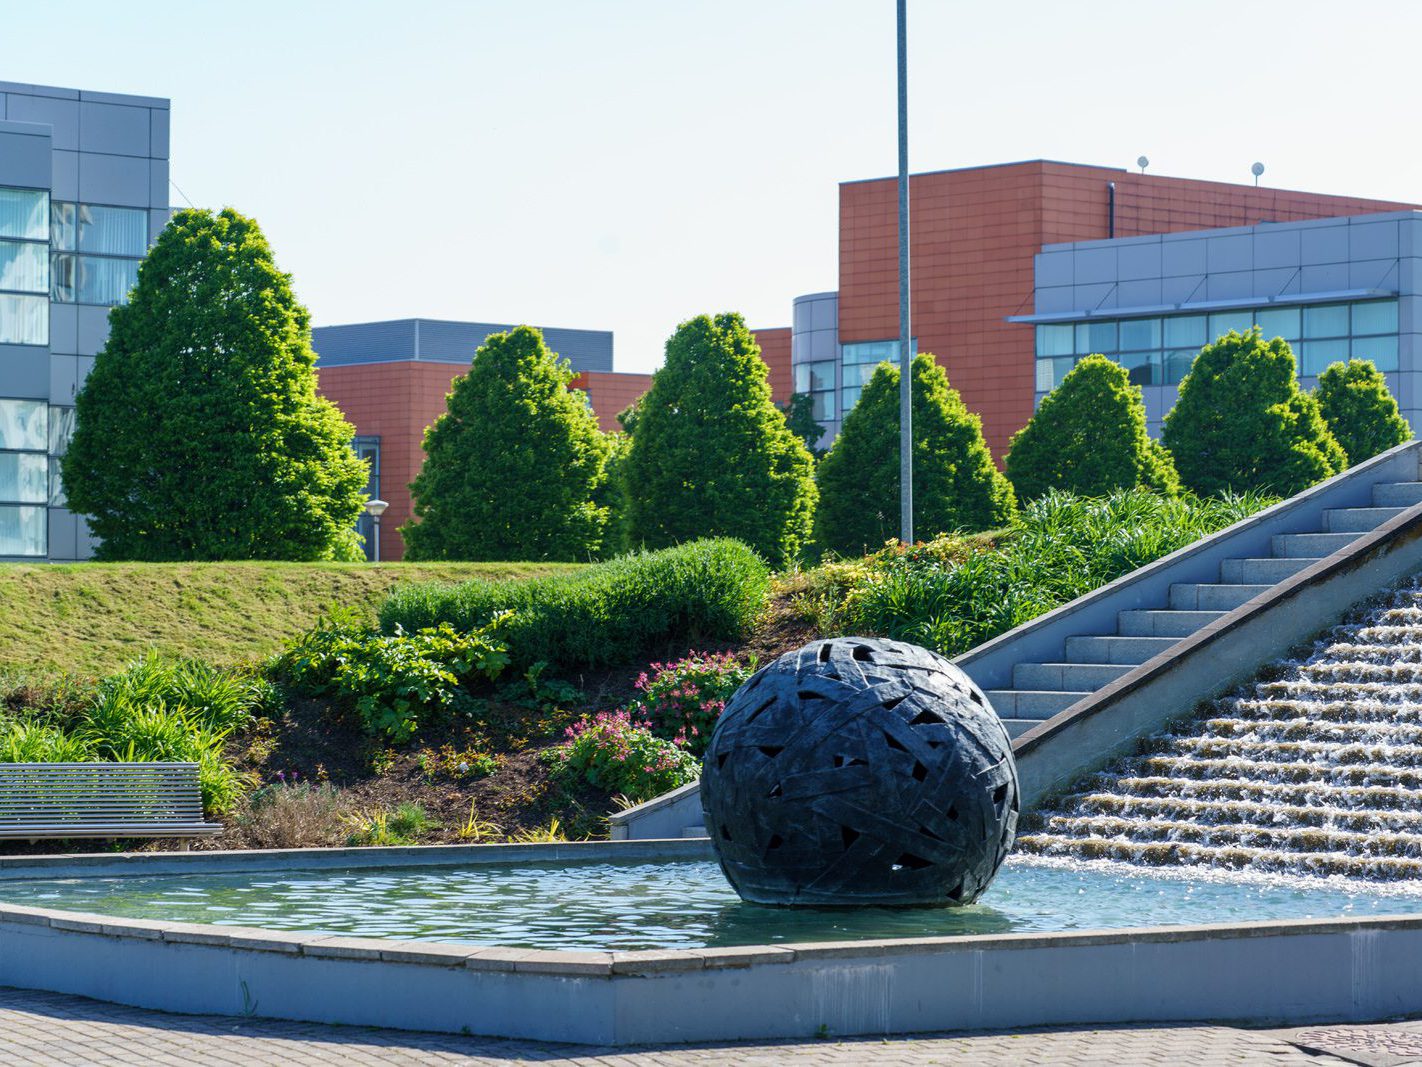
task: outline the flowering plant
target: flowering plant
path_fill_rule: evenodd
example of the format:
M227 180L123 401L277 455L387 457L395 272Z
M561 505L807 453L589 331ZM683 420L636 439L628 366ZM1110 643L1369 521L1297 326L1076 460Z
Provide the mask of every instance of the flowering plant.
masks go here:
M648 799L692 781L699 777L699 760L670 741L657 737L644 727L634 723L625 709L584 718L565 730L567 740L548 754L554 777L580 776L590 784L613 794L621 793L634 800Z
M704 754L713 729L728 700L753 673L754 661L743 665L732 653L693 652L680 660L668 664L654 663L650 665L651 674L642 671L635 684L639 694L627 708L633 722L645 727L657 736L671 741L696 756Z

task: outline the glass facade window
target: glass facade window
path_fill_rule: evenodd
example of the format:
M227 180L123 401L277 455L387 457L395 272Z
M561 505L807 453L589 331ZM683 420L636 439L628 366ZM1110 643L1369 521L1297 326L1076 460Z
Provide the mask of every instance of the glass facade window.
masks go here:
M1184 378L1201 346L1230 331L1244 332L1257 325L1266 338L1282 337L1293 347L1302 376L1316 376L1331 362L1351 357L1370 359L1385 373L1398 370L1398 303L1392 299L1321 305L1272 306L1216 313L1038 325L1036 337L1037 366L1036 388L1039 393L1053 390L1082 356L1099 352L1116 360L1129 371L1130 380L1138 384L1177 384Z
M352 447L358 458L366 461L368 465L368 479L365 489L368 499L380 498L380 436L358 436L353 439ZM369 513L362 510L357 523L357 532L364 540L363 549L367 560L374 560L374 533L373 520Z
M45 296L26 296L0 293L0 344L35 345L47 345L49 338L49 304Z
M57 507L67 506L67 499L62 482L62 459L73 436L75 425L75 409L71 407L50 407L49 412L48 438L49 466L49 505Z
M48 405L40 401L0 399L0 557L44 557L47 553L47 503L49 487L48 446Z
M143 210L66 202L53 202L50 206L49 236L52 248L49 291L51 301L111 306L124 303L137 278L138 267L147 247L147 212Z
M49 289L49 259L45 245L38 243L0 240L0 289L12 291L35 293L47 293Z
M48 236L49 197L47 191L11 188L0 188L0 237L45 241Z
M846 414L858 403L864 387L872 378L879 364L887 361L897 367L900 360L900 346L897 339L853 343L841 346L841 383L839 416ZM918 352L918 338L912 338L911 345L913 351ZM1069 339L1071 327L1066 328Z

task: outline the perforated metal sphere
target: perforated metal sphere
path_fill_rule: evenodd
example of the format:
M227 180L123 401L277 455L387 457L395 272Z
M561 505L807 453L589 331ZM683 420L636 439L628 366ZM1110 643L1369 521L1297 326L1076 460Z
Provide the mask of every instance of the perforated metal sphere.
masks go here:
M1017 773L1007 732L984 695L960 669L940 655L907 643L849 637L817 641L784 655L754 675L726 705L705 755L700 790L706 825L726 875L743 899L757 903L813 906L970 904L987 887L1013 843L1020 806Z

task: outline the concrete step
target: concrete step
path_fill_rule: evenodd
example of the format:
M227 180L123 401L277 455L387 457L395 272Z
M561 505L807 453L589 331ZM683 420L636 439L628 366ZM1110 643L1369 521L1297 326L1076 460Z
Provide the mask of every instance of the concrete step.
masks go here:
M1116 664L1137 665L1143 663L1176 644L1178 639L1171 637L1137 636L1072 636L1065 639L1065 657L1068 662L1086 664Z
M1271 538L1271 552L1275 558L1322 558L1345 547L1357 538L1358 532L1314 532L1312 533L1295 533L1275 535Z
M1081 693L1093 692L1131 670L1131 665L1084 663L1018 663L1013 670L1013 688L1020 690L1037 690L1070 691Z
M1383 483L1374 485L1372 495L1374 505L1380 507L1409 507L1422 502L1422 481L1417 482Z
M1007 730L1010 739L1014 740L1036 726L1040 725L1040 720L1020 719L1002 719L1003 723Z
M1257 584L1274 585L1318 561L1313 558L1255 558L1251 559L1229 559L1221 561L1221 582L1227 584Z
M1038 721L1047 719L1069 707L1083 697L1084 693L1072 691L1022 690L1010 689L1006 690L990 690L985 694L995 712L1003 719L1022 719Z
M684 827L682 833L682 838L706 838L708 835L705 826L701 824Z
M1338 509L1328 509L1323 512L1325 529L1331 532L1365 532L1373 530L1384 522L1403 512L1406 508L1398 507L1373 507Z
M1118 613L1118 631L1122 636L1181 637L1187 636L1223 615L1223 611L1195 610L1126 610Z
M1232 584L1171 584L1168 604L1171 610L1201 610L1227 612L1241 605L1270 588L1267 584Z

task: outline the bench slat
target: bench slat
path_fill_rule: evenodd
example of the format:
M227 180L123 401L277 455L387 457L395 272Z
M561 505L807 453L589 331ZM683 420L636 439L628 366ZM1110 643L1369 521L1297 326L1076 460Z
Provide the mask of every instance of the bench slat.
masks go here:
M197 763L114 763L97 762L54 764L0 764L0 838L88 837L184 837L221 833L222 824L204 822Z

